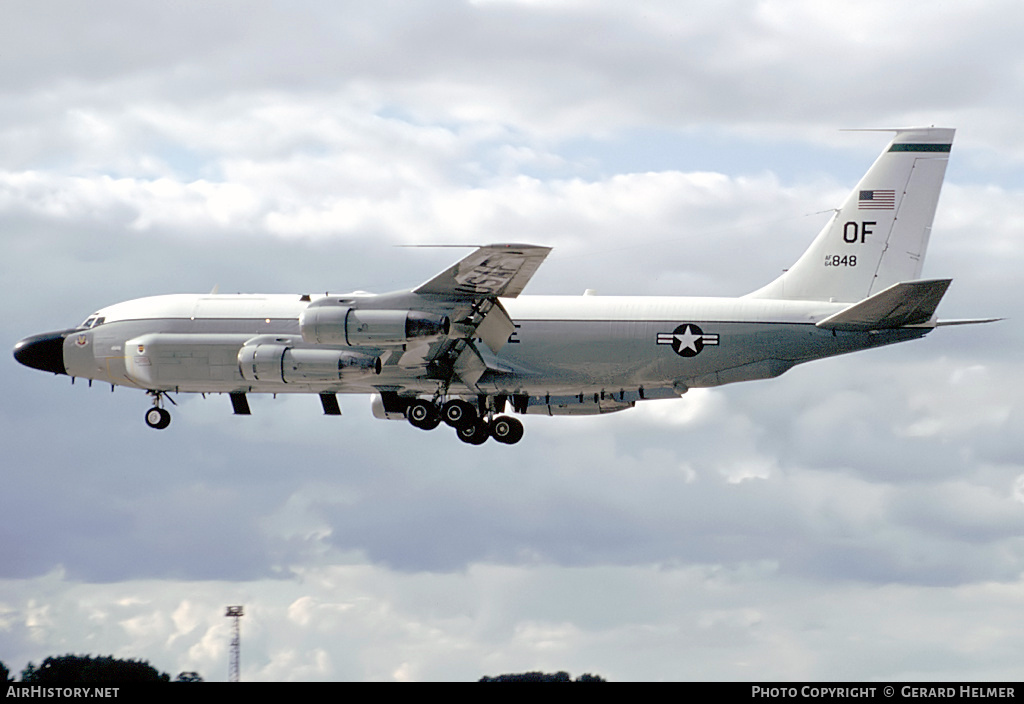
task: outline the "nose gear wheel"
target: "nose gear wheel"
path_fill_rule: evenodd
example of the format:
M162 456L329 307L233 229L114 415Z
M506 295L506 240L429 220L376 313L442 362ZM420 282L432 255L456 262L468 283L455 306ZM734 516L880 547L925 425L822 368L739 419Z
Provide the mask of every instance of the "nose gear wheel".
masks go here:
M171 413L162 407L162 402L165 397L172 405L176 405L173 399L169 397L166 393L162 391L151 390L146 392L153 397L153 407L146 411L144 418L147 425L152 428L160 430L167 428L171 421Z
M146 411L145 417L145 421L148 426L152 428L162 430L169 426L171 419L171 414L166 410L162 408L153 407Z

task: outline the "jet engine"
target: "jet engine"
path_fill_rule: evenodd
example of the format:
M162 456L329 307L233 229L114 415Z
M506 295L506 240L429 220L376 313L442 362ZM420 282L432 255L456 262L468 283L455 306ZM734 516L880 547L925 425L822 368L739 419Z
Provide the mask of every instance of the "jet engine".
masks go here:
M326 344L369 347L433 341L449 333L451 325L448 316L412 310L384 310L362 309L340 306L314 306L304 310L300 315L299 321L301 334L304 341L313 344Z
M298 383L310 383L335 381L354 376L380 374L382 367L381 358L353 351L295 348L280 344L245 344L238 353L238 362L241 375L247 381Z

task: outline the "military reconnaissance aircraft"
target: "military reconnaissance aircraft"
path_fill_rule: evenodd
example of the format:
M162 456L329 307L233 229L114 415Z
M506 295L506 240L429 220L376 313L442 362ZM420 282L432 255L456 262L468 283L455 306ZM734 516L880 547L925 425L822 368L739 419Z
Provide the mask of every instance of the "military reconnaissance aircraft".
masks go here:
M480 444L491 438L510 445L522 439L523 425L505 409L521 414L580 415L613 412L633 407L640 400L675 398L690 389L779 376L798 363L922 337L940 325L987 321L937 321L935 311L951 280L919 278L955 130L922 128L894 130L894 138L799 260L769 285L740 298L519 296L549 252L549 247L518 244L484 245L417 288L384 294L264 295L165 295L122 302L99 310L75 328L28 337L16 344L14 358L31 368L145 390L153 398L144 420L155 429L168 427L171 393L228 393L236 414L249 415L247 393L318 393L325 415L341 415L336 394L370 393L375 417L403 420L428 431L445 421L465 443Z

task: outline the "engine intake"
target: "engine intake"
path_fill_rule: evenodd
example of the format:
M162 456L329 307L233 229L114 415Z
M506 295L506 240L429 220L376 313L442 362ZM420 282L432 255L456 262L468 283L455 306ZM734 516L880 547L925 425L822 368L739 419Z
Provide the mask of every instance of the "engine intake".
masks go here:
M311 344L328 344L369 347L433 341L448 334L452 325L448 316L412 310L370 310L338 306L311 306L302 312L299 319L300 331L304 341Z
M361 375L381 374L382 363L379 357L351 351L293 348L280 344L255 344L242 346L238 354L238 364L242 376L246 381L300 383L330 382Z

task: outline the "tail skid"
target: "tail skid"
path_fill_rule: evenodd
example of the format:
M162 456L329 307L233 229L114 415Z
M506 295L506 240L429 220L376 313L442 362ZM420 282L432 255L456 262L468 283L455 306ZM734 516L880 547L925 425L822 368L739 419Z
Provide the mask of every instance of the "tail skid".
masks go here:
M831 301L855 303L884 291L897 283L919 279L955 130L942 128L895 129L896 135L803 255L788 271L766 286L748 295L754 298Z

